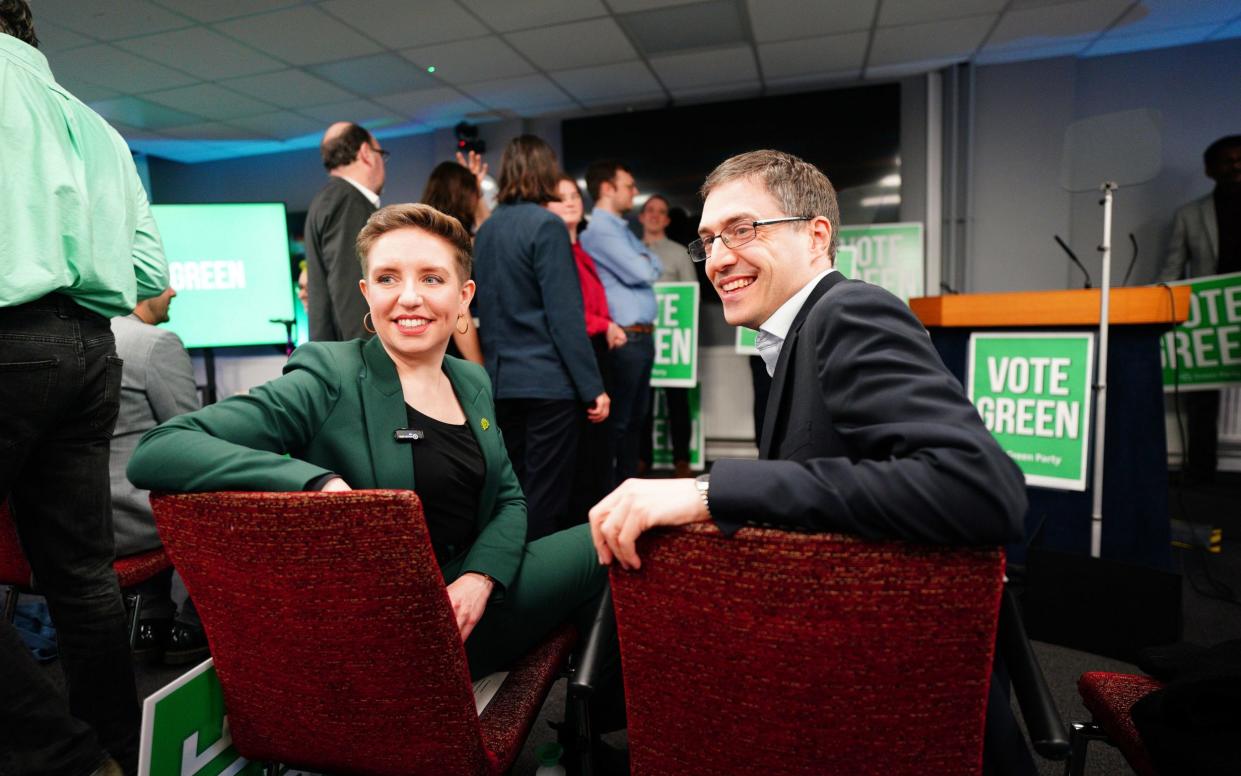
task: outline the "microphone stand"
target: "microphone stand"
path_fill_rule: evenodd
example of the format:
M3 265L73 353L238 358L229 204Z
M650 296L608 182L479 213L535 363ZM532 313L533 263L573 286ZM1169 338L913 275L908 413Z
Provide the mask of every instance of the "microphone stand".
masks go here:
M1108 353L1111 258L1111 240L1113 199L1117 184L1113 182L1105 182L1100 186L1104 196L1100 203L1103 207L1103 240L1099 248L1102 255L1102 271L1099 334L1099 346L1095 386L1096 405L1092 487L1093 502L1091 520L1091 557L1101 558L1101 543L1103 519L1103 492Z

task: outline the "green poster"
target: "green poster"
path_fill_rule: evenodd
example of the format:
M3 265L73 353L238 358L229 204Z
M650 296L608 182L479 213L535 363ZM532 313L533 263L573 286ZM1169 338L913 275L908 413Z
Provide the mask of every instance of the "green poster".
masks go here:
M657 303L654 338L654 363L652 368L650 384L655 387L692 387L697 384L698 348L699 289L697 282L668 282L654 284Z
M1175 282L1168 285L1189 285L1192 289L1191 303L1186 322L1166 333L1161 339L1161 360L1165 391L1217 389L1241 382L1241 272Z
M1027 333L975 333L970 337L967 370L967 392L991 434L1023 471L1027 485L1084 492L1086 484L1092 393L1094 333L1031 332Z
M735 352L741 355L759 355L755 342L757 331L745 327L736 327ZM853 278L856 249L850 246L839 245L837 250L834 268L838 270L847 278Z
M923 227L922 223L896 223L840 227L840 244L856 248L851 272L845 272L848 277L874 284L886 289L904 301L924 295L924 248Z
M228 728L221 687L213 666L213 661L209 659L149 697L144 701L139 756L139 776L262 776L264 769L261 763L252 763L239 755L232 743Z
M664 389L654 389L653 394L653 422L652 469L672 469L674 462L673 447L667 397ZM699 386L688 389L688 405L691 424L689 442L689 461L692 469L699 470L704 469L704 433L701 415L701 398Z

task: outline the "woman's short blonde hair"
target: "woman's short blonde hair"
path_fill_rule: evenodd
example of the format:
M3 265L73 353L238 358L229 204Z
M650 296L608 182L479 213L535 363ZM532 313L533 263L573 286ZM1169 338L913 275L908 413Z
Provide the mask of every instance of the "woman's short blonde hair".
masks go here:
M416 203L407 203L386 206L373 213L357 237L356 248L364 277L368 270L368 255L375 242L386 233L405 228L415 228L444 239L452 247L461 282L469 281L472 271L472 242L470 234L457 219L428 205Z

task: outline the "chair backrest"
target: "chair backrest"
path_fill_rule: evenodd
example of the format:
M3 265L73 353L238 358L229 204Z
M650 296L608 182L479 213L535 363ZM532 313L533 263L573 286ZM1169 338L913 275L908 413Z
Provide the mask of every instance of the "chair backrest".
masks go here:
M631 573L612 567L611 580L620 639L634 774L893 774L964 774L980 772L984 719L1002 583L1003 553L997 549L954 549L747 528L726 539L713 526L701 525L664 532L651 532L640 539L641 570Z
M478 773L486 764L465 654L425 526L420 503L412 492L375 490L344 493L212 493L152 496L159 533L201 616L222 687L232 735L239 752L253 760L280 762L317 771L388 775Z
M32 573L31 569L24 555L6 497L0 500L0 584L16 585L22 587L30 587Z

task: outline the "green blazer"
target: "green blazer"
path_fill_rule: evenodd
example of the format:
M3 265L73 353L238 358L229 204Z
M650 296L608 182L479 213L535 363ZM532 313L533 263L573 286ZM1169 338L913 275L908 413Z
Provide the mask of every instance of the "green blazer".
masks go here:
M411 446L394 440L394 430L408 426L405 405L396 369L377 337L367 341L305 343L293 353L281 377L250 391L170 420L143 435L126 471L134 485L156 491L183 492L236 490L299 491L325 474L337 473L354 489L417 489ZM468 550L461 571L483 572L507 589L521 565L526 531L527 505L496 424L490 380L482 366L447 356L443 366L481 450L486 470L477 516L477 538Z

